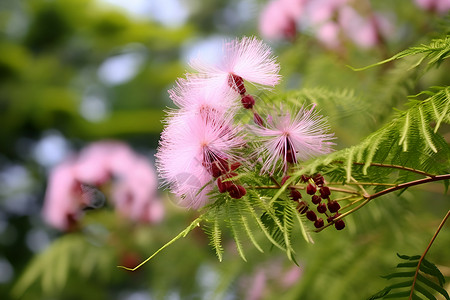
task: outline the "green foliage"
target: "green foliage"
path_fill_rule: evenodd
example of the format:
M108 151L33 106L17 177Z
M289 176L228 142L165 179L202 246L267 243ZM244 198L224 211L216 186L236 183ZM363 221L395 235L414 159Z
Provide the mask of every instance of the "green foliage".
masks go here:
M296 172L297 177L303 174L313 174L319 172L325 172L337 180L350 182L352 175L357 179L375 181L385 178L392 173L392 169L387 168L383 170L373 167L374 163L390 165L397 165L436 174L442 174L449 172L450 150L449 146L438 132L439 127L444 123L448 124L450 120L450 87L443 87L424 93L430 97L421 101L415 97L410 100L410 108L402 112L398 112L392 121L370 135L357 145L333 153L305 163L302 169ZM414 176L414 172L408 172L403 170L400 174L407 177L397 177L401 181L408 180ZM434 123L434 128L429 125Z
M48 294L57 294L64 289L71 275L86 278L91 278L96 274L103 274L108 277L108 271L115 258L114 251L105 251L105 249L87 240L85 236L81 234L74 234L61 237L49 247L50 248L38 255L36 255L25 272L15 286L13 292L16 297L20 297L22 295L35 284L40 284L43 293Z
M421 255L410 256L397 254L398 257L407 262L399 263L396 268L400 271L382 277L388 280L395 279L396 283L392 284L370 297L369 300L395 298L404 298L412 296L410 299L423 299L420 297L424 296L428 299L437 299L433 294L439 293L448 300L450 296L444 288L445 278L437 267L432 263L425 259L421 260Z
M418 55L420 56L417 62L412 66L414 67L419 66L423 62L427 60L428 67L439 66L444 60L450 57L450 36L448 35L442 38L432 40L429 44L423 44L418 46L414 46L400 52L390 58L363 68L355 70L362 70L376 66L384 64L391 61L404 58L409 56Z

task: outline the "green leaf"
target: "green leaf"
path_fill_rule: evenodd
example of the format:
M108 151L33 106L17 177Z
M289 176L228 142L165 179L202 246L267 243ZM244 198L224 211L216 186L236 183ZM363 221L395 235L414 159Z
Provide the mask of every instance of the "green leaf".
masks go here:
M419 273L417 277L418 280L426 285L430 288L438 292L444 296L447 300L450 300L449 294L447 292L442 286L443 285L439 285L425 277Z

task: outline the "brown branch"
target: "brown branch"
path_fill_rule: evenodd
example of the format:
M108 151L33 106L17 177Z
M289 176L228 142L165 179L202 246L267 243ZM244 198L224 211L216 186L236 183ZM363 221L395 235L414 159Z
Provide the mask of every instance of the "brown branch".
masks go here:
M427 253L432 245L438 234L447 220L450 215L450 210L449 210L441 222L438 228L427 247L425 251L422 255L419 260L413 280L412 286L411 288L411 292L409 296L409 300L411 300L412 299L414 290L418 275L420 267L421 264Z
M430 177L434 177L434 175L423 171L407 167L399 165L395 165L376 163L371 163L370 166L383 167L387 168L391 168L398 169L411 172L425 176ZM353 164L358 165L365 165L365 163L353 162Z
M392 192L406 188L426 183L431 182L443 180L449 180L450 178L450 174L447 174L443 175L433 175L433 177L429 177L412 181L400 184L397 185L386 189L371 195L364 197L368 200L372 200L373 199L389 193Z
M364 201L356 207L344 213L338 217L333 220L334 221L320 228L315 230L315 232L319 232L329 226L333 224L338 220L343 218L352 213L358 210L374 199L389 193L406 188L414 186L431 182L450 179L450 174L443 175L438 175L408 182L391 187L374 194L370 195L361 195Z

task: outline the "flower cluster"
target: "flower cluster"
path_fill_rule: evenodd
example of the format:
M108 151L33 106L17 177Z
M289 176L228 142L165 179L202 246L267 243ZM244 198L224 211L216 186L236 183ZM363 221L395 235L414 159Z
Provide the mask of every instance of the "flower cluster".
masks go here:
M349 41L362 48L369 48L378 44L387 36L390 31L391 25L385 17L377 13L373 13L369 7L356 7L358 3L346 0L272 0L265 8L261 14L259 25L260 31L263 36L269 39L294 39L298 31L312 32L317 39L325 46L330 49L337 50L342 47L344 42ZM365 11L364 15L359 11Z
M233 40L224 44L222 59L217 65L210 65L199 59L193 59L190 66L197 72L177 81L176 86L168 92L174 103L180 109L171 111L165 128L162 134L159 148L156 156L158 168L161 177L179 199L179 203L183 206L197 209L208 203L209 198L208 194L213 188L212 182L215 181L219 191L223 193L227 192L233 198L239 199L246 194L245 188L232 178L237 175L236 170L240 165L242 158L238 155L239 149L245 145L245 134L240 126L234 124L233 118L239 106L237 99L241 99L242 106L247 109L253 109L255 102L254 97L249 94L244 84L244 80L264 88L270 88L276 85L281 78L278 74L279 66L272 55L269 47L255 38L244 37L240 40Z
M91 208L97 208L103 205L106 200L105 195L99 190L110 191L107 193L120 214L135 221L144 222L157 222L161 220L164 214L164 207L156 195L157 187L157 178L153 168L144 156L136 154L124 143L112 141L100 141L92 144L85 148L77 155L57 166L51 172L46 192L43 213L44 219L53 226L61 230L67 231L75 228L84 210Z
M286 176L290 166L299 162L331 151L333 135L328 133L329 128L324 119L315 112L315 105L300 109L291 119L291 113L274 107L271 114L264 117L257 113L255 97L250 94L248 83L258 88L271 89L280 81L279 66L269 47L255 38L246 37L225 43L220 62L216 65L208 65L200 59L193 59L190 64L196 73L187 74L186 78L178 79L175 85L169 92L170 97L178 108L169 112L156 157L157 166L160 176L164 182L177 197L179 204L185 207L198 209L211 202L211 192L227 193L231 198L240 199L247 194L247 187L237 179L241 168L249 169L253 167L248 161L261 162L261 174L272 175L281 171ZM239 125L235 120L240 106L253 114L254 124L247 126Z

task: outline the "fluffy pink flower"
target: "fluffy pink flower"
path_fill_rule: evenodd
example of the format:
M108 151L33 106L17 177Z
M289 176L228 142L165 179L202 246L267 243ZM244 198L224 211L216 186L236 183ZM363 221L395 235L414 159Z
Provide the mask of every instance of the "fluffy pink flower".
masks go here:
M254 37L245 37L240 40L236 39L229 42L224 45L223 53L221 62L216 65L205 64L201 59L193 59L190 64L192 68L200 73L200 76L208 80L207 84L213 88L227 86L231 86L242 95L246 93L243 80L265 87L274 87L280 80L279 69L279 65L272 54L270 47Z
M206 85L204 81L196 76L192 76L187 79L178 79L176 86L169 90L170 99L181 109L180 113L184 113L186 111L191 111L195 113L203 113L206 111L215 111L224 114L228 111L233 111L238 108L236 93L232 92L227 86L217 87L213 88Z
M158 151L156 155L159 174L164 181L178 197L180 205L197 209L208 203L208 193L212 190L213 174L213 166L218 162L229 159L236 160L233 151L242 146L243 140L238 135L239 129L232 126L231 118L212 113L206 115L187 113L179 116L176 123L169 123L162 134Z
M164 211L162 204L156 195L157 183L157 178L154 170L146 158L133 152L128 146L122 143L110 141L94 143L83 149L77 157L56 167L51 173L46 193L43 214L48 223L62 230L69 230L81 216L81 210L85 207L94 207L98 205L97 201L104 200L104 195L96 188L100 188L106 183L111 182L112 200L121 214L136 221L151 222L157 222L162 218Z
M285 172L286 172L288 163L296 163L301 160L305 160L323 154L328 153L332 151L331 146L335 144L328 140L334 139L334 134L328 133L329 127L324 119L314 111L314 104L310 109L302 108L292 119L290 113L281 111L280 114L274 116L268 120L266 127L256 126L251 127L254 134L262 140L263 148L259 153L265 156L262 171L272 174L275 172L280 160Z

